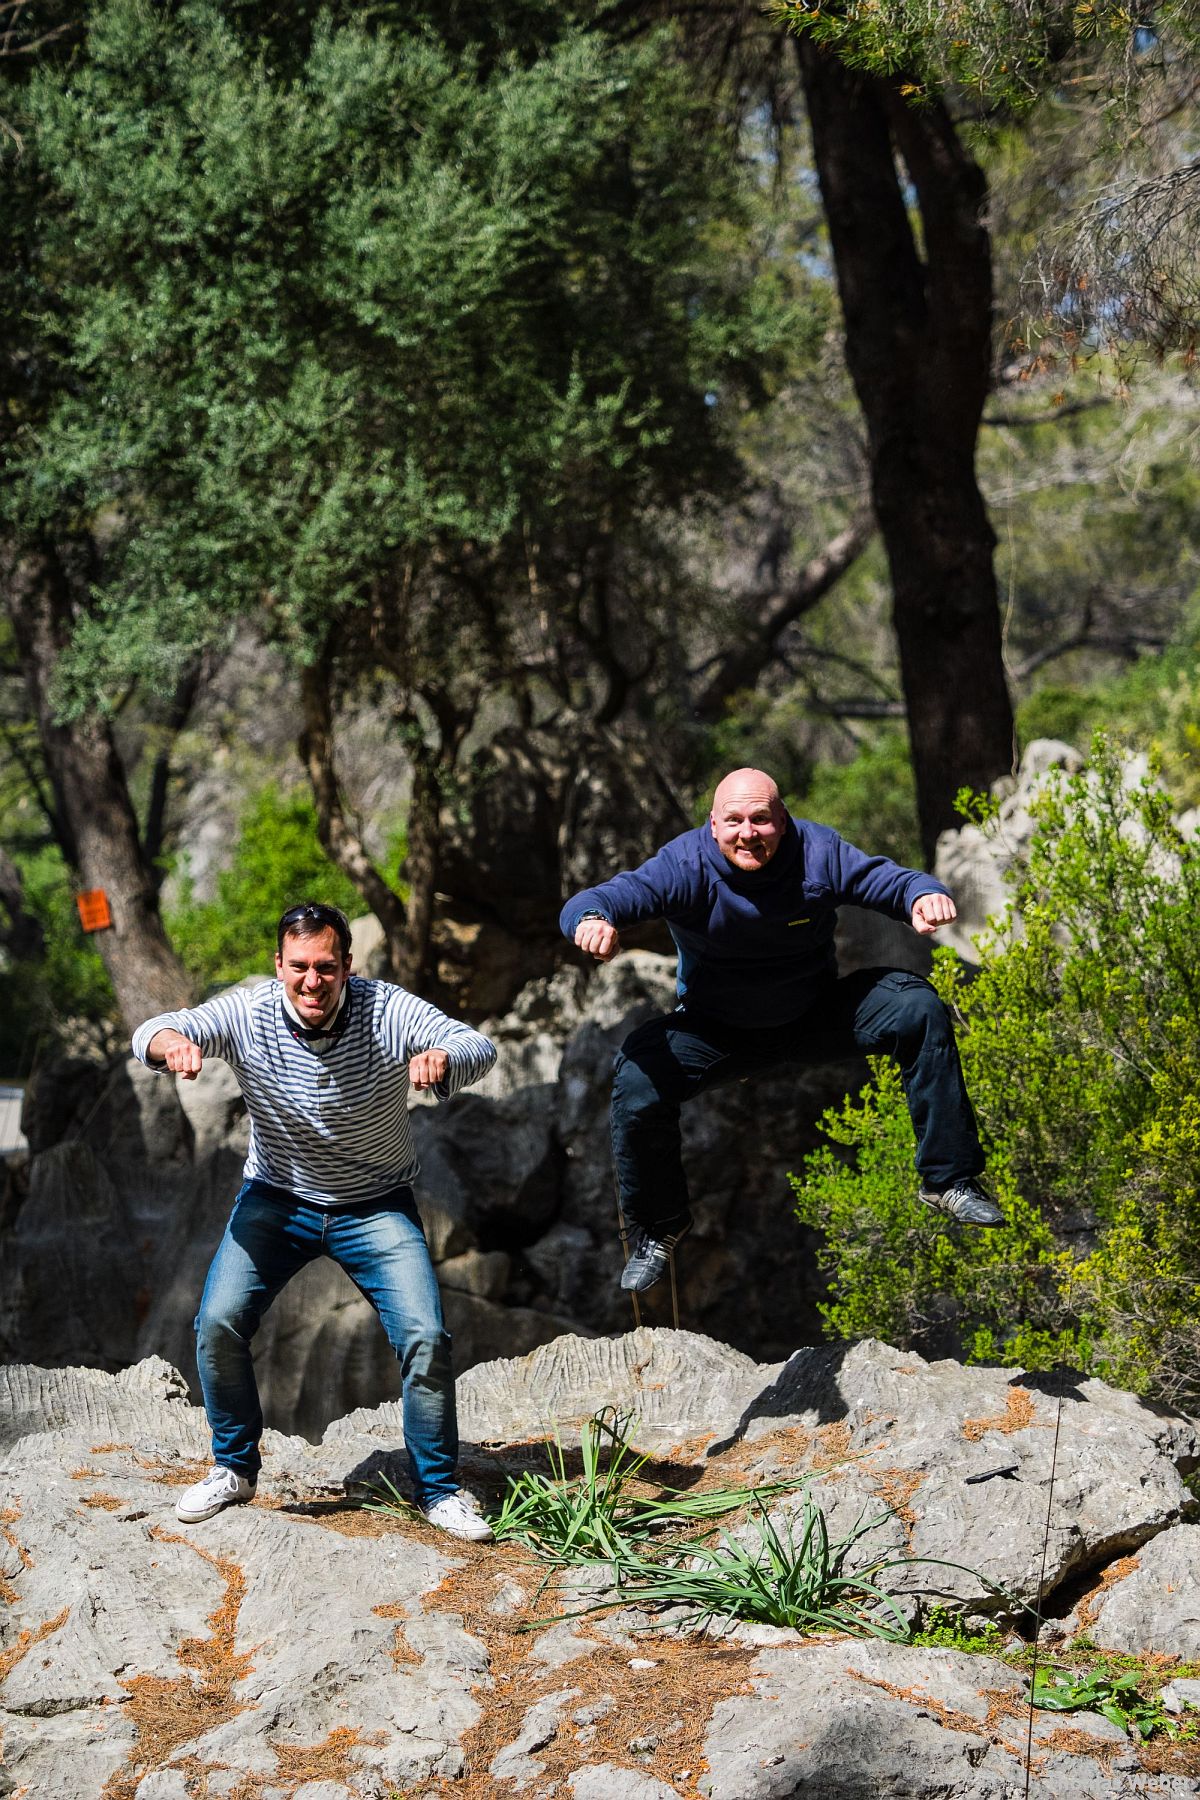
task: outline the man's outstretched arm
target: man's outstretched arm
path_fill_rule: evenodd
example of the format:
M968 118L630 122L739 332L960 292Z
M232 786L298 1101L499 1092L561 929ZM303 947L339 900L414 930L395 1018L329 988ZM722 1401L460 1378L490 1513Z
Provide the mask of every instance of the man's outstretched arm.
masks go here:
M619 930L624 927L659 919L685 910L694 900L695 871L684 849L689 834L668 844L638 868L620 872L608 880L571 896L560 911L560 929L578 948L602 961L610 961L620 951Z

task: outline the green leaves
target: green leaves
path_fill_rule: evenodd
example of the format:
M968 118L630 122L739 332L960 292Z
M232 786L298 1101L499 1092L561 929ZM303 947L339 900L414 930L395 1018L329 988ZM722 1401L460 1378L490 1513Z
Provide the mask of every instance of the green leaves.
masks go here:
M723 413L705 398L752 384L774 352L749 268L720 254L717 229L742 216L740 176L666 36L620 45L548 12L520 23L541 40L516 56L454 42L397 8L371 19L348 12L274 42L207 0L164 11L141 0L103 0L93 9L85 56L37 72L23 100L40 183L25 250L43 290L28 297L23 324L39 369L54 372L42 408L15 432L1 512L20 531L90 527L105 545L94 605L59 681L71 707L138 674L163 689L203 644L226 642L232 620L252 612L297 658L401 578L444 611L448 584L479 650L511 588L527 611L528 544L560 559L559 590L589 567L590 545L634 516L729 480L734 466ZM410 620L389 621L414 680L432 653ZM484 620L467 620L482 585L490 595Z
M968 983L951 956L938 955L934 980L963 1020L959 1049L989 1151L989 1171L1009 1223L992 1234L949 1233L917 1215L911 1135L899 1081L889 1062L876 1063L869 1088L823 1121L831 1147L810 1158L796 1187L798 1216L824 1233L822 1260L831 1280L824 1318L838 1336L879 1335L903 1344L964 1344L979 1359L1041 1367L1064 1359L1119 1383L1187 1405L1196 1392L1194 1372L1200 1341L1200 983L1200 847L1174 825L1169 795L1101 739L1087 771L1049 779L1035 803L1036 830L1015 882L1012 910L981 946L982 967Z
M1160 1730L1174 1736L1180 1728L1170 1718L1158 1697L1146 1698L1139 1691L1140 1673L1135 1670L1116 1675L1100 1667L1080 1673L1052 1671L1039 1672L1034 1682L1032 1698L1035 1708L1058 1712L1092 1711L1100 1714L1121 1730L1144 1741Z

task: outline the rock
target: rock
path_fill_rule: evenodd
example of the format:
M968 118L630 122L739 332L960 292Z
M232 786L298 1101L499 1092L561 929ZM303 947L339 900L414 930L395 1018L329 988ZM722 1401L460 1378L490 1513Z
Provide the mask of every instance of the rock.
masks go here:
M114 1794L159 1800L256 1792L268 1800L379 1800L393 1790L429 1796L465 1773L467 1743L484 1743L494 1785L538 1800L555 1783L576 1800L657 1800L698 1787L715 1800L1017 1800L1024 1788L1025 1675L992 1658L887 1643L810 1639L755 1625L715 1642L634 1628L656 1622L627 1611L521 1631L537 1576L505 1546L466 1545L438 1536L418 1520L359 1511L360 1484L384 1469L403 1479L396 1408L387 1405L334 1421L319 1445L266 1431L259 1499L190 1528L175 1521L171 1503L207 1456L207 1428L177 1372L155 1358L115 1375L89 1369L0 1368L0 1427L6 1482L0 1521L0 1710L7 1793ZM1051 1398L1007 1372L922 1362L878 1344L806 1352L766 1367L693 1333L642 1330L619 1342L573 1338L470 1371L458 1385L473 1471L529 1465L529 1442L501 1451L478 1448L555 1429L569 1450L580 1422L603 1405L640 1412L639 1444L674 1455L686 1488L690 1472L724 1486L769 1463L776 1475L807 1475L834 1519L862 1496L891 1497L906 1530L941 1555L962 1556L990 1507L1001 1577L1026 1583L1026 1548L1009 1535L992 1482L965 1489L951 1506L931 1464L944 1464L947 1482L994 1456L997 1437L1030 1482L1045 1474ZM1163 1546L1162 1578L1196 1560L1179 1468L1197 1455L1195 1424L1090 1381L1064 1397L1052 1528L1053 1578L1075 1586L1062 1550L1069 1540L1099 1573L1119 1538L1141 1538L1137 1569L1100 1585L1109 1606ZM1038 1800L1105 1800L1117 1790L1129 1800L1180 1800L1196 1791L1192 1775L1147 1772L1124 1734L1099 1716L1036 1714L1030 1792ZM561 1598L565 1608L602 1597L611 1572L584 1565ZM629 1700L662 1680L664 1703L634 1718ZM683 1655L697 1678L683 1718Z
M175 1089L179 1105L191 1131L193 1160L202 1161L242 1137L238 1128L245 1120L244 1133L248 1145L248 1122L237 1078L230 1066L221 1058L208 1056L195 1080L175 1082L166 1077L154 1077L160 1087Z
M752 1672L753 1695L718 1702L705 1743L708 1772L699 1779L700 1792L714 1800L926 1800L953 1795L958 1800L1016 1800L1025 1790L1024 1756L1027 1725L1023 1678L999 1661L948 1651L929 1652L881 1642L809 1644L799 1649L761 1654ZM1040 1800L1110 1800L1114 1792L1109 1767L1128 1745L1123 1733L1096 1714L1071 1714L1071 1733L1063 1734L1061 1716L1038 1714L1034 1730L1035 1757L1028 1790ZM1195 1790L1191 1777L1125 1775L1120 1794L1178 1800Z
M147 1263L125 1200L87 1143L71 1139L38 1154L31 1165L28 1190L5 1243L0 1274L0 1353L13 1360L23 1356L70 1362L96 1359L100 1345L108 1367L117 1368L134 1360L139 1322L138 1306L148 1304Z
M1035 827L1029 807L1051 769L1075 774L1084 766L1084 759L1069 745L1053 740L1035 740L1024 749L1016 781L996 785L1001 796L997 831L986 833L973 824L942 833L937 842L934 871L954 895L958 916L954 925L940 929L937 941L950 947L968 962L979 961L974 938L985 930L989 919L1004 916L1010 892L1005 877L1027 849Z
M1195 1679L1175 1678L1159 1692L1164 1708L1172 1714L1179 1714L1189 1709L1200 1710L1200 1680Z
M1200 1524L1176 1524L1107 1568L1099 1586L1076 1607L1071 1624L1104 1648L1136 1655L1165 1647L1185 1662L1200 1661Z
M568 1778L573 1800L622 1800L677 1800L679 1790L651 1776L640 1774L627 1766L605 1763L576 1771Z
M482 1252L473 1250L445 1260L437 1268L438 1279L443 1289L449 1288L484 1300L497 1300L503 1297L507 1285L511 1267L511 1258L503 1252Z

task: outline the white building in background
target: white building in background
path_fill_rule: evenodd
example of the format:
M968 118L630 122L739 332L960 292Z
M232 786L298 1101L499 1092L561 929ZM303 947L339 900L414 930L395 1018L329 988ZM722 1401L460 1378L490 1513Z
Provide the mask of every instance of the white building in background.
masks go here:
M21 1111L23 1099L23 1089L15 1086L0 1086L0 1156L27 1149L27 1142L21 1130Z

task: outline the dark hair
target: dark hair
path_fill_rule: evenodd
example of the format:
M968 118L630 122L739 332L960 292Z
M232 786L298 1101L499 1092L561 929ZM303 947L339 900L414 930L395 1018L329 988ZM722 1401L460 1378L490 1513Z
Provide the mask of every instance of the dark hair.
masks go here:
M322 902L307 901L288 908L280 917L277 928L277 950L281 955L285 936L310 937L329 927L333 929L339 942L343 958L349 956L351 948L350 926L344 913L336 907Z

